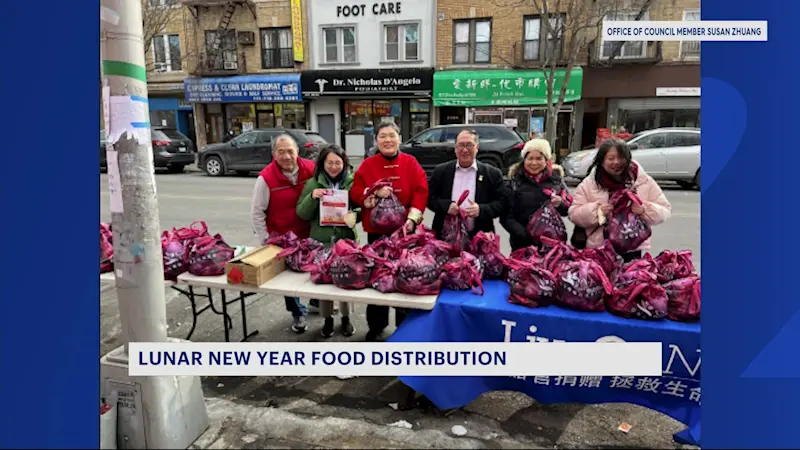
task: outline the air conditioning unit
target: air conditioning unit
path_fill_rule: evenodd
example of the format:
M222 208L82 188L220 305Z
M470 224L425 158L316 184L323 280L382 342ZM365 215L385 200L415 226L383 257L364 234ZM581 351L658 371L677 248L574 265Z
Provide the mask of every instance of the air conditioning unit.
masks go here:
M154 64L155 68L155 72L166 72L168 67L166 63L159 63L157 62Z
M238 63L234 61L225 61L223 66L225 70L236 70L238 67Z
M245 45L254 45L255 41L255 33L251 31L239 31L238 34L238 43Z

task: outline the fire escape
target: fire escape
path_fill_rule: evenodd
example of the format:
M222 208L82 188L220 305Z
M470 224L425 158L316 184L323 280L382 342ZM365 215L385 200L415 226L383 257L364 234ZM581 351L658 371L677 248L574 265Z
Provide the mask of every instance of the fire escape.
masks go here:
M237 40L236 30L229 29L233 17L238 7L246 6L252 14L254 22L256 18L255 6L252 0L186 0L185 3L194 17L196 27L202 35L202 45L196 45L202 48L198 53L198 63L193 74L200 76L220 76L246 73L246 64L245 53L239 51L238 43L252 45L252 32L246 33L240 32ZM202 28L201 13L218 12L221 8L221 14L216 29L209 33Z

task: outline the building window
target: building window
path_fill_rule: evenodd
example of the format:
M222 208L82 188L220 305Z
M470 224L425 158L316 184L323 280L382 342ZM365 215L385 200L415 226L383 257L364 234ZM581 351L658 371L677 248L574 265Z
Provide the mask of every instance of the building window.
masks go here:
M178 71L182 70L180 43L180 37L176 34L168 35L157 35L152 38L152 42L154 66L154 72L165 72Z
M681 58L700 58L700 41L682 41L680 47L680 54ZM683 21L700 21L700 9L685 9L683 12Z
M207 58L208 67L214 70L238 70L238 64L236 34L235 30L228 29L222 32L219 38L219 42L218 53L214 51L214 46L217 35L217 31L206 31L206 40Z
M419 24L393 24L384 26L384 34L385 56L386 61L419 61Z
M350 26L348 27L333 27L323 28L324 58L324 63L353 63L357 62L356 51L356 44L355 27Z
M453 62L456 64L468 64L472 63L483 64L491 62L491 19L472 19L470 20L460 20L454 21L454 39Z
M179 0L148 0L148 6L151 7L174 6L179 4Z
M616 57L617 59L634 58L641 58L646 56L647 46L645 41L632 41L628 42L624 42L619 52ZM622 12L608 13L604 20L613 21L635 21L638 14L638 11L630 11L626 12ZM617 45L621 42L602 42L602 51L601 58L606 59L612 55ZM644 21L648 20L649 13L646 12L641 19Z
M261 29L262 65L262 69L285 68L294 68L293 46L292 31L290 27L285 28L267 28Z
M541 17L526 17L524 21L523 61L536 61L542 59L560 59L562 55L564 30L564 17L561 15L553 15L547 19L550 25L549 29L541 27ZM540 58L542 51L546 52L544 58Z

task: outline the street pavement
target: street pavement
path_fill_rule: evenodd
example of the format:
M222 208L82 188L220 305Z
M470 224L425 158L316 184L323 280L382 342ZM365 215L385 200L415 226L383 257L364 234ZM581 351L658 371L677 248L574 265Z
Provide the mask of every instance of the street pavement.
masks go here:
M422 410L397 412L388 405L397 401L401 385L393 378L366 377L343 380L327 377L207 377L202 381L213 426L195 443L194 448L683 448L672 441L672 434L684 428L681 424L659 413L630 404L579 405L575 404L539 405L523 394L508 392L486 394L464 408L445 416ZM220 233L231 245L255 245L249 218L250 199L255 177L233 176L213 179L199 172L180 174L156 174L161 229L185 226L195 220L205 220L213 234ZM673 215L669 221L654 228L653 254L665 249L688 249L693 252L695 264L700 271L700 192L683 190L665 183L663 187L672 205ZM321 316L309 316L309 330L300 336L290 332L290 315L285 311L282 298L274 296L256 296L246 299L248 328L260 330L251 342L320 342ZM101 285L101 356L123 344L114 286ZM169 335L184 338L191 328L191 310L188 300L167 288L166 293ZM219 342L224 340L221 317L208 313L200 317L192 340L196 342ZM107 176L100 174L101 221L110 221ZM357 305L353 317L356 333L351 339L363 339L366 328L364 305ZM241 322L237 306L228 308L233 320L232 341L240 338ZM455 438L449 431L456 424L465 426L469 435ZM498 223L504 253L508 254L508 236ZM622 422L633 425L628 434L617 430ZM398 426L398 421L406 421L411 429ZM427 211L425 223L430 224L433 216ZM332 340L345 341L339 334Z

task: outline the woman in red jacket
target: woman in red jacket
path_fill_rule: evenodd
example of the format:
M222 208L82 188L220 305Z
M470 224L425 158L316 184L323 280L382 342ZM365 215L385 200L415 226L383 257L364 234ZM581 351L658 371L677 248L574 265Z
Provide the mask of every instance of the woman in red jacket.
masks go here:
M405 227L410 233L422 220L427 203L428 191L427 176L415 158L400 151L400 129L393 123L380 123L373 132L376 137L378 152L364 160L354 176L354 180L350 193L351 202L362 207L361 216L363 227L368 236L368 242L372 243L386 235L371 225L370 218L371 209L376 206L378 198L385 198L394 193L408 212ZM366 313L369 330L366 337L366 341L375 341L389 324L389 310L387 306L368 305ZM382 188L370 195L366 195L369 189L375 182L387 178L392 180L392 186ZM406 310L396 308L396 327L400 324L407 314Z

